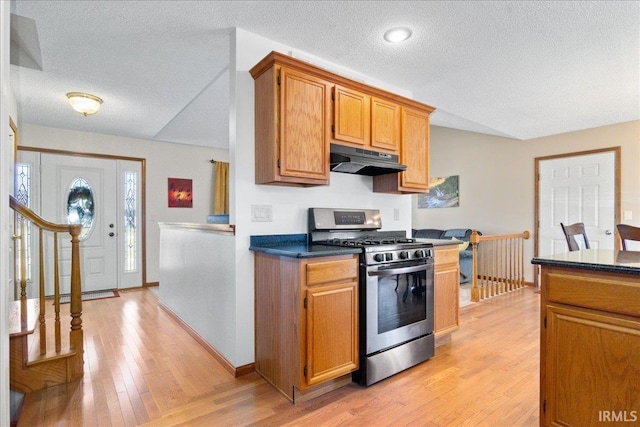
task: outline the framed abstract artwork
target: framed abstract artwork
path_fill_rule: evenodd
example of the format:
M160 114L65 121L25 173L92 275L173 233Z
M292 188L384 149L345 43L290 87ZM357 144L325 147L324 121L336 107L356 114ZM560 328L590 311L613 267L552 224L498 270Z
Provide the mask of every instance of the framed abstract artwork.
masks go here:
M193 207L192 179L168 178L168 207L189 208Z

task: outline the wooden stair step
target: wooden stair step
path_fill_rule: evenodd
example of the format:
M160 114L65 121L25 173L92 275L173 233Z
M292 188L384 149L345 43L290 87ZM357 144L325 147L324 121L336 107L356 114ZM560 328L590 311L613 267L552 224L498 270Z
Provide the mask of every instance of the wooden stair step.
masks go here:
M10 337L15 337L30 334L32 334L37 325L40 307L38 299L23 299L14 301L10 302L9 317L9 327Z
M68 358L76 355L77 354L75 350L68 350L66 351L62 351L58 353L52 351L45 354L44 355L30 356L28 362L26 363L27 367L35 366L39 364L45 363L56 360Z

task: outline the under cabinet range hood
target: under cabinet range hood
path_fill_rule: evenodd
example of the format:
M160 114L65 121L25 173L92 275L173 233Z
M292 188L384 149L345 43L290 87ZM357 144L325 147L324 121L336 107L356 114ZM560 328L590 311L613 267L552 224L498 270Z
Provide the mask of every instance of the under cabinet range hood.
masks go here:
M344 146L335 144L330 144L330 165L331 171L361 175L374 176L401 172L406 170L407 166L399 163L399 157L395 155L363 149Z

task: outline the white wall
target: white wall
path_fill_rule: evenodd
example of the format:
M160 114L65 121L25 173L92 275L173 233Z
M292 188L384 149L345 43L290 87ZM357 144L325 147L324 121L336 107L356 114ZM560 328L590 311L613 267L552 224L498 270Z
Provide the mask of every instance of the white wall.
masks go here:
M38 126L29 124L19 124L19 146L64 150L76 152L124 156L146 159L146 241L147 245L146 262L146 281L150 283L159 281L159 232L158 222L183 222L206 223L207 216L212 212L212 195L213 165L208 161L213 158L222 161L228 161L228 151L224 150L180 144L176 144L90 133ZM168 177L193 179L193 208L169 208L167 202L167 181Z
M532 237L525 243L525 260L533 258L535 205L534 182L535 157L621 146L621 211L632 211L633 220L623 222L640 226L640 173L637 168L640 163L640 121L636 121L524 141L432 126L430 161L431 177L460 175L460 208L417 209L417 196L413 196L412 215L413 228L475 228L486 234L498 234L531 231ZM533 281L533 266L525 262L526 280Z
M231 222L236 224L236 317L237 355L236 366L254 362L254 309L253 305L254 285L253 255L249 250L249 237L253 235L307 233L307 209L312 207L377 208L381 210L383 226L386 230L411 230L411 196L377 194L372 192L372 178L331 172L330 186L303 188L282 187L254 184L254 82L248 71L272 50L288 54L291 48L237 28L232 38L232 59L230 67L231 83L231 115L230 148L232 185L231 208ZM250 222L251 204L267 204L273 206L273 222ZM400 216L398 221L393 220L393 208L399 208ZM385 87L381 82L375 82L378 86Z
M10 175L6 173L0 173L0 180L0 240L2 247L0 258L0 425L5 426L10 425L9 345L8 317L11 285L9 286L9 269L11 253L6 249L12 247L10 237L12 233L8 200L10 192ZM5 171L10 170L12 148L9 138L9 122L11 95L9 72L10 9L9 3L3 0L0 4L0 170Z

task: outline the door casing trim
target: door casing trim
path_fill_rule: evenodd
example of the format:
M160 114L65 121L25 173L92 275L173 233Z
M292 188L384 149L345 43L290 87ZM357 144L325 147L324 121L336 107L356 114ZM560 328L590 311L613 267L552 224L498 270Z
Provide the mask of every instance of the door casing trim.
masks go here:
M53 154L81 157L85 157L115 160L136 161L141 163L141 220L142 226L141 230L142 248L142 287L147 287L146 260L147 245L146 240L146 159L134 157L114 155L94 153L79 152L63 150L33 147L17 146L17 150ZM17 163L17 154L15 160Z

